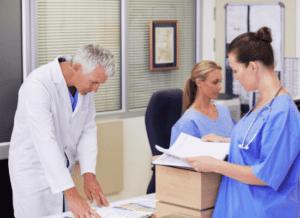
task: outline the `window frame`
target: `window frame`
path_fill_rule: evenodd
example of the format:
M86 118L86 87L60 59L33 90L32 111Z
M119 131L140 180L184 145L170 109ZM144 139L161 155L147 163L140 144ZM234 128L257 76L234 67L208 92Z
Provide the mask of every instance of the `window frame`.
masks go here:
M120 38L120 58L121 82L122 86L121 91L121 105L122 109L120 110L104 112L97 112L96 115L95 121L99 121L144 116L147 108L129 109L128 102L129 97L128 94L128 46L128 19L129 4L128 0L121 0L121 5ZM38 41L37 37L38 33L37 16L37 1L33 0L22 0L22 39L23 61L23 83L27 77L38 65ZM202 15L201 17L202 9L202 0L196 0L196 44L195 48L196 52L196 63L202 59Z

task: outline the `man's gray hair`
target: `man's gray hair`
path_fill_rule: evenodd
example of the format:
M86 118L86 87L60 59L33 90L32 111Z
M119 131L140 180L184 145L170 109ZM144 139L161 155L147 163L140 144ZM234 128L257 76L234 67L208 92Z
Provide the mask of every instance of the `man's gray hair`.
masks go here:
M107 50L97 45L84 45L79 48L75 54L71 61L71 63L72 67L75 63L80 63L84 74L90 73L96 68L100 65L104 68L105 72L108 77L113 76L115 73L115 60L113 55Z

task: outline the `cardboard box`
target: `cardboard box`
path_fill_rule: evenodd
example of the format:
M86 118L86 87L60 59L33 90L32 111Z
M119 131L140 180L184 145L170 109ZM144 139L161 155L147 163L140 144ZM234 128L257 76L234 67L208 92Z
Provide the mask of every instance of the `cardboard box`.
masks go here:
M162 202L177 205L194 209L201 210L214 207L218 192L222 176L221 174L213 173L200 173L191 169L187 169L172 167L168 166L156 165L156 199Z
M163 202L158 201L156 204L156 211L155 213L156 217L159 217L168 215L173 213L177 213L191 217L204 218L209 218L212 216L213 210L214 209L202 210L197 210L190 208L184 207L177 205L170 204Z
M162 216L158 218L193 218L195 217L183 215L178 213L173 213L173 214Z

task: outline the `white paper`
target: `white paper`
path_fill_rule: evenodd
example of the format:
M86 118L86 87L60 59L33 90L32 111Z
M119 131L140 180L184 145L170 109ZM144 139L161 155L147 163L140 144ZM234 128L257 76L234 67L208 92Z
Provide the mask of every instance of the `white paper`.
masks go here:
M154 164L170 166L181 167L193 168L188 162L183 160L180 158L175 157L167 154L162 154L160 157L153 162L152 163Z
M284 68L285 68L284 72L281 76L281 80L283 85L286 89L290 95L298 95L299 93L299 72L298 68L299 64L299 58L284 58Z
M148 212L136 211L124 210L116 208L104 208L101 210L97 210L97 213L103 218L136 218L147 217L153 214L154 213Z
M217 159L223 160L229 152L230 143L208 142L203 142L198 138L184 133L180 133L180 135L171 148L165 149L157 145L156 144L156 148L160 151L164 153L163 155L153 162L153 164L169 165L174 166L179 166L192 168L187 162L182 160L181 158L192 157L205 156L209 156L213 157Z
M283 55L281 50L282 36L283 35L281 25L282 25L281 14L281 9L280 5L254 5L250 6L250 32L255 32L262 27L266 26L270 28L271 30L272 38L272 42L271 44L274 52L275 64L275 71L283 71L282 63L281 63Z
M247 5L243 6L227 6L226 15L226 43L231 43L233 39L237 37L237 36L247 32L247 19L248 9Z
M124 210L116 207L126 204L134 203L137 204L152 208L153 208L155 211L157 199L139 198L135 198L137 199L132 199L120 201L113 203L108 207L105 207L99 208L95 211L103 218L129 218L127 217L135 218L146 217L152 214L151 212L135 211Z

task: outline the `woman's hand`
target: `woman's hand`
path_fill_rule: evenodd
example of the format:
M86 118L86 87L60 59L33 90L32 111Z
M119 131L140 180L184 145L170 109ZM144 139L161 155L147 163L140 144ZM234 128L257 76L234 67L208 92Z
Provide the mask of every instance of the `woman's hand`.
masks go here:
M188 162L196 171L201 172L213 172L214 170L215 164L216 166L217 161L221 161L219 160L209 156L199 156L201 157L183 158L183 160Z
M230 138L227 138L223 137L213 134L209 134L204 136L201 138L201 141L206 142L230 142Z

